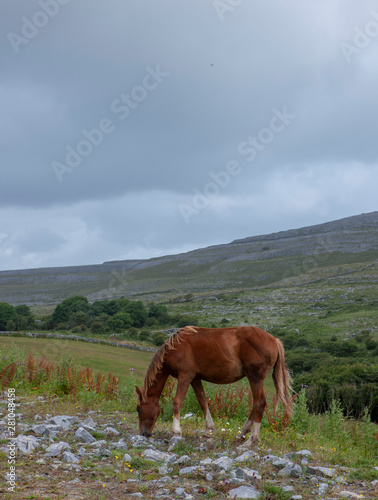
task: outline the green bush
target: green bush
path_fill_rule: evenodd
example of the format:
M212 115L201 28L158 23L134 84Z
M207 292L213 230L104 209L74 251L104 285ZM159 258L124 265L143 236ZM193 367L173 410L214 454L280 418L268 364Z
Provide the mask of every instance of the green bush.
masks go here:
M142 330L139 334L139 340L144 341L145 341L150 339L150 332L146 330Z
M94 321L91 326L91 330L94 334L98 334L103 332L104 328L104 327L103 323L99 321Z
M17 319L17 316L16 309L11 305L5 302L0 302L0 330L6 330L8 321L14 321L14 323Z
M167 338L167 335L163 332L155 332L152 336L153 341L155 345L160 346L162 345Z
M123 312L119 312L107 320L107 326L111 329L117 332L128 329L132 326L132 319L130 314Z

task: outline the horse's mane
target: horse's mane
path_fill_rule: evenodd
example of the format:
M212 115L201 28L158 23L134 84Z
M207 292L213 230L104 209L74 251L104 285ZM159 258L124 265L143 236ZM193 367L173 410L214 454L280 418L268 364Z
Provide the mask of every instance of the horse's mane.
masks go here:
M149 388L155 383L157 375L162 369L165 358L166 353L174 349L184 340L183 336L190 334L197 333L196 329L191 326L187 326L182 328L173 334L167 339L165 340L163 344L156 353L153 358L148 368L143 384L141 391L143 400L147 400L147 393Z

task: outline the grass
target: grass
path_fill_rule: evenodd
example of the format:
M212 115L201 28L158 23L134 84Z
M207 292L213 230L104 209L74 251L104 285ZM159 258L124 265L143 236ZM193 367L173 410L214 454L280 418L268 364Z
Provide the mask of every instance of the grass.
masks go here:
M99 345L79 341L65 340L46 338L36 338L14 337L0 336L1 346L7 350L13 344L23 349L28 353L38 358L45 356L49 361L56 362L68 351L74 363L83 367L88 366L92 367L97 374L100 371L106 374L110 371L122 381L128 377L130 369L133 369L135 374L138 379L143 379L147 368L153 356L154 352L147 352L130 350L113 346Z

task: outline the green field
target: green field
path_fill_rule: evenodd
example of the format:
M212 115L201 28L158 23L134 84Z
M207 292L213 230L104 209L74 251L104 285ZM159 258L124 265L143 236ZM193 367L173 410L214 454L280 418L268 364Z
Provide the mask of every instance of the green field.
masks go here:
M53 362L58 362L62 355L68 351L73 359L74 364L83 367L88 366L107 375L109 371L114 375L124 381L129 374L129 369L133 368L137 378L142 380L154 353L132 350L110 346L93 344L85 342L66 340L60 340L41 338L29 338L0 336L0 345L10 347L12 343L25 350L26 354L31 354L35 357L41 358L43 355L49 360Z
M127 381L130 376L130 369L132 369L136 382L141 384L154 353L127 349L78 341L40 338L31 338L0 336L0 343L1 347L9 348L13 344L24 350L26 355L30 354L38 359L44 356L50 361L57 363L63 354L69 352L75 366L85 367L89 366L96 372L101 372L106 375L109 371L119 379L121 384ZM269 375L265 382L265 389L268 394L273 395L275 391L271 376ZM238 385L243 384L241 380Z

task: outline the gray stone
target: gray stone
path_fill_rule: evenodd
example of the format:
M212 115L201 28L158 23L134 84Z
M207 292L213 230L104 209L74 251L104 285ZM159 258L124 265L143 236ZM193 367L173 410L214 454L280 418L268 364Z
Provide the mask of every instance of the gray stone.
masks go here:
M293 464L293 465L290 472L290 476L295 477L300 477L302 474L302 470L300 466L296 464Z
M302 500L303 496L302 498L302 495L294 495L290 497L290 500Z
M139 435L130 435L129 438L129 440L132 446L135 447L141 447L146 446L148 445L148 441L146 437Z
M289 485L285 486L283 486L282 489L284 492L289 492L294 491L294 487Z
M71 448L69 444L65 442L58 442L60 443L55 443L49 446L46 450L46 455L50 457L55 457L61 454L63 450L68 450L69 452Z
M332 478L333 477L335 473L335 469L316 466L306 467L306 472L310 474L318 475L324 477L328 477Z
M67 484L76 484L81 482L79 478L76 478L72 480L67 482Z
M105 436L110 436L114 435L116 436L120 434L119 431L112 427L106 427L104 431Z
M117 449L123 450L127 450L128 448L127 444L123 438L122 438L116 443L112 443L111 446Z
M132 457L128 454L126 453L123 457L123 461L127 462L131 462L132 461Z
M200 468L196 466L192 466L194 467L186 467L182 469L180 469L179 474L180 475L190 475L196 473L200 470Z
M174 436L170 439L168 447L168 451L171 451L180 441L181 443L182 437L178 436Z
M164 484L172 482L172 480L169 476L165 476L161 478L160 477L159 483Z
M108 444L107 443L105 440L95 440L95 441L91 443L87 443L90 444L88 445L94 448L100 448Z
M233 489L228 492L228 497L235 498L243 498L252 499L259 498L260 494L258 490L251 486L240 486L239 488Z
M273 461L281 459L280 458L274 455L269 455L271 454L264 456L261 458L261 462L265 463L269 461Z
M170 491L167 489L162 488L155 491L154 496L158 498L162 497L166 498L168 494L169 496Z
M78 423L78 418L74 416L60 415L61 416L56 416L50 419L50 424L57 425L63 427L63 429L68 430L69 430L72 424L77 423Z
M87 430L82 427L79 427L75 433L75 437L79 440L86 443L92 443L96 442L96 440Z
M81 423L81 426L86 428L88 427L93 429L94 428L95 428L97 424L95 422L91 417L89 417Z
M49 437L55 437L58 432L64 430L63 426L51 424L37 424L32 427L32 431L38 436Z
M177 455L173 453L167 456L169 457L166 460L166 464L169 465L173 464L176 460L177 459Z
M335 483L342 484L348 484L344 477L340 476L338 476L339 477L336 477L335 481L337 482ZM378 481L377 482L378 484Z
M256 479L261 479L261 477L258 472L258 471L246 468L242 468L238 467L230 474L235 474L235 478L242 479L250 481Z
M74 454L68 451L64 451L62 455L62 461L69 463L79 463L80 461Z
M339 495L340 496L344 498L363 498L361 495L354 492L346 491L348 490L344 490L340 492Z
M174 464L184 464L189 462L190 461L190 457L187 455L183 455L174 461Z
M15 442L20 452L24 454L29 454L33 452L40 444L37 438L33 436L29 436L19 435L15 440Z
M233 461L231 458L224 456L215 460L212 465L217 469L229 470L232 466L233 465Z
M83 456L90 455L90 453L89 453L84 449L86 448L80 447L77 452L78 455Z
M282 477L286 477L290 476L292 471L292 467L291 466L287 466L280 470L279 471L278 475Z
M256 453L252 452L249 450L240 455L234 459L234 462L243 462L248 460L252 460L256 457Z
M301 450L294 453L297 455L298 455L306 457L311 457L312 455L311 451L307 450Z
M101 448L96 450L95 449L94 455L98 457L108 457L112 456L112 455L111 451L105 448Z
M326 491L328 488L328 484L324 483L320 483L318 488L318 492L317 494L322 497L324 496Z
M159 474L164 476L168 474L169 472L168 467L164 465L165 466L160 466L158 470L159 470Z
M289 459L285 458L277 458L279 459L272 460L272 465L278 469L283 469L289 467L290 467L294 464Z
M150 449L146 449L142 455L144 459L156 462L161 461L166 461L169 457L170 456L166 453L155 450Z
M204 466L209 465L210 465L214 462L213 461L211 458L208 458L204 459L200 461L200 465Z
M183 498L187 500L190 500L194 498L193 496L187 493L186 492L184 488L180 487L179 487L175 489L175 496L176 494L179 498ZM169 495L169 491L168 489L168 493Z

